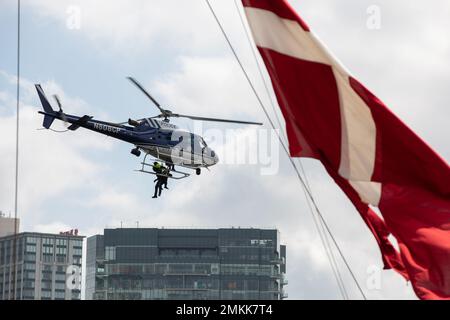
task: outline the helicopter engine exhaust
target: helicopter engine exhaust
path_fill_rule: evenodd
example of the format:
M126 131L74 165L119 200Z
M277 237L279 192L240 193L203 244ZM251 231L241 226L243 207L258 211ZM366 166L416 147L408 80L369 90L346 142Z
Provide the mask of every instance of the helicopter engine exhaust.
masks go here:
M128 119L128 124L132 126L137 127L139 124L139 122L135 120L131 119Z

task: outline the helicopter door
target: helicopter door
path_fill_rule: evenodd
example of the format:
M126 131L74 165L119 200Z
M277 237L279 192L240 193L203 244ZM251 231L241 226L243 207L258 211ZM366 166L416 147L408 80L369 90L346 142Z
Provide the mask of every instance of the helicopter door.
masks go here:
M202 164L203 162L202 155L202 151L201 138L197 135L191 133L191 158L192 164L197 165Z

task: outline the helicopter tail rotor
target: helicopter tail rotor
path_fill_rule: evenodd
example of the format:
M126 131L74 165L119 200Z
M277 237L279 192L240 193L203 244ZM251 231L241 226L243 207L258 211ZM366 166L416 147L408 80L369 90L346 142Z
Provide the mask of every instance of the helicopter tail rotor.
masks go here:
M58 111L61 117L61 118L64 122L65 127L68 128L70 124L67 120L67 118L64 112L63 111L61 102L58 96L59 95L54 94L53 97L55 100L59 108L59 111Z

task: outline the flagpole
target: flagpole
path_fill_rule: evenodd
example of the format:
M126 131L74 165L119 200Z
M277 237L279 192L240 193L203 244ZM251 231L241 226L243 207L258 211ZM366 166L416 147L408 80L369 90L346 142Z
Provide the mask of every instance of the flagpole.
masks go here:
M18 192L19 180L18 182L19 174L19 135L20 105L20 22L21 4L20 0L18 0L17 5L17 68L16 107L16 142L15 165L15 184L14 207L14 227L13 250L13 254L12 258L13 262L13 270L12 293L12 300L16 299L16 280L17 265L16 261L17 257L17 239L18 227L17 223L18 209Z

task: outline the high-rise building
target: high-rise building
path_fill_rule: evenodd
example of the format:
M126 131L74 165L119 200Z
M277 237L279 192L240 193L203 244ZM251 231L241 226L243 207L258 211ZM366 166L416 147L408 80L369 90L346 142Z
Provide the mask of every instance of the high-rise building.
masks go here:
M7 217L4 213L0 211L0 237L2 237L12 235L16 232L17 234L19 231L19 225L20 220L15 218Z
M27 232L0 238L0 300L50 299L61 300L79 300L81 296L81 266L83 237L67 234L51 234ZM12 249L16 246L16 252Z
M104 260L105 254L104 239L104 235L95 235L87 239L86 262L86 280L84 288L85 292L85 300L95 300L95 290L102 291L104 287L103 283L104 283L103 277L104 273Z
M174 229L120 228L104 230L104 235L97 235L87 239L86 281L86 299L103 299L107 300L122 299L219 299L249 299L272 300L282 299L287 296L284 291L286 266L286 247L279 244L279 234L277 230L239 228L221 229Z

